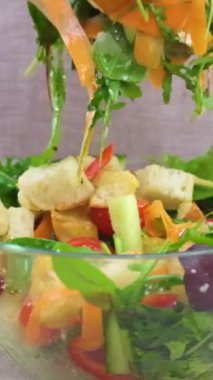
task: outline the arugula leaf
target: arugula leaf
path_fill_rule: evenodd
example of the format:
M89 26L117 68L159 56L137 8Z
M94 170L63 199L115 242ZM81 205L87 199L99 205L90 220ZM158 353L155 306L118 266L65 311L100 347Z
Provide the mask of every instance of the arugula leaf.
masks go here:
M90 302L103 308L106 310L110 309L112 305L115 301L117 288L115 284L97 268L93 265L85 260L80 258L74 258L70 259L65 257L56 256L52 258L54 270L62 282L69 288L79 290L85 299L86 299Z
M49 48L46 59L47 75L47 80L50 100L52 112L52 129L51 134L47 148L42 153L31 158L31 164L34 166L39 166L48 163L54 156L58 149L61 137L61 124L63 107L64 107L66 99L65 76L64 68L63 63L63 46L60 40L53 48Z
M138 83L144 79L147 71L145 67L138 65L135 60L133 54L131 47L128 43L124 33L121 29L119 34L119 36L117 32L117 40L113 37L112 32L105 32L99 33L93 46L93 54L96 66L101 73L106 78L113 80L120 80L126 82Z
M28 2L28 9L33 21L35 29L38 35L37 40L39 46L48 47L54 44L55 44L59 37L59 34L57 30L43 14L35 5L30 2Z
M176 341L169 341L169 342L165 344L166 348L167 346L170 352L170 356L171 360L175 360L181 358L183 355L185 350L188 343L188 341L180 341L174 340Z
M172 64L167 56L164 58L163 63L165 70L172 75L176 75L185 81L186 88L191 91L192 95L195 105L194 115L200 115L204 112L207 107L212 108L212 96L210 96L207 89L203 87L200 81L200 78L203 72L205 72L213 63L213 58L211 53L207 52L204 56L200 58L196 58L190 61L189 61L187 65L176 64Z
M199 313L195 312L187 306L179 305L176 309L158 309L157 313L155 308L141 306L134 310L129 310L120 316L120 320L124 328L128 328L130 332L136 369L139 376L141 375L148 380L172 380L191 379L196 380L210 379L213 373L212 358L212 351L211 347L213 342L212 313ZM206 326L204 331L203 326Z
M93 16L99 13L88 1L82 0L69 0L72 6L74 11L77 16L79 21L82 23L88 19L88 18Z
M149 8L151 12L152 12L156 19L156 21L162 34L162 36L166 39L174 41L178 41L179 40L178 36L174 31L174 30L167 25L165 23L166 18L165 11L165 7L160 7L151 2L149 5Z
M162 164L168 167L185 171L193 174L198 177L203 178L209 180L213 180L213 147L211 147L205 155L197 157L191 160L187 161L182 160L180 157L173 155L165 155L162 160ZM213 196L213 189L206 188L199 186L195 186L194 192L193 196L194 200L200 200L209 198Z
M0 198L6 207L14 206L14 207L18 206L18 202L17 195L18 194L17 181L18 177L28 168L30 163L30 159L28 158L21 159L17 158L7 158L0 161Z
M167 73L165 76L163 83L163 99L165 104L168 104L170 101L172 89L172 75Z

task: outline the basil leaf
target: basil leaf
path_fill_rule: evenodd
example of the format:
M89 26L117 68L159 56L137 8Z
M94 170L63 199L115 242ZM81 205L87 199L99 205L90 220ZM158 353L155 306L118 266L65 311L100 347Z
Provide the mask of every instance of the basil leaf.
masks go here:
M66 257L54 256L52 259L54 269L57 275L64 284L69 288L79 290L84 298L88 300L88 301L105 309L110 309L111 306L116 297L116 292L117 288L115 284L97 268L93 265L87 261L81 258L70 258Z

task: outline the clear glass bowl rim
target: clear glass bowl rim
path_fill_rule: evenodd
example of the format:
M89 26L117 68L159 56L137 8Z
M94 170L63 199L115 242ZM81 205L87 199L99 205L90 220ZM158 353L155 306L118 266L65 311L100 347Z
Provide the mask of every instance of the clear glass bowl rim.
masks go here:
M133 254L129 253L127 254L111 255L100 253L92 253L84 252L86 253L62 252L58 252L53 250L39 249L35 249L29 248L7 243L0 243L0 252L11 254L24 255L22 256L31 255L39 255L60 256L72 258L92 259L103 260L124 260L128 259L134 260L139 261L137 260L145 259L149 260L158 258L159 259L167 259L171 258L184 256L184 258L189 257L195 257L203 255L213 255L213 247L207 247L206 249L202 249L193 251L178 252L164 253L157 253L143 254L145 253L137 254Z

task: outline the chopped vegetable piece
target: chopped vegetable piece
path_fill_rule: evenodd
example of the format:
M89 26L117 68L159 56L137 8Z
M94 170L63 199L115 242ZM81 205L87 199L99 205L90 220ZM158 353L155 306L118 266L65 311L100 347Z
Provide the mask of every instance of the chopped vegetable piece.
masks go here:
M134 56L136 60L137 63L146 67L149 69L155 69L159 67L164 50L164 42L162 38L154 37L141 32L137 32L136 35L135 43L134 48Z
M106 207L91 207L90 210L90 215L91 219L98 229L98 232L106 237L110 237L113 235L113 231L111 222L108 208Z
M47 214L44 214L41 221L34 232L34 237L36 238L49 239L49 241L52 237L53 232L53 228L52 226L50 214L46 213Z
M163 308L175 307L177 303L178 297L176 294L170 293L150 293L143 298L141 302L144 306L158 307Z
M84 302L82 309L82 324L81 335L75 342L81 350L89 352L97 350L103 347L104 343L103 317L103 310L86 302Z
M177 241L185 229L190 226L190 222L186 223L174 224L172 220L165 210L161 201L155 200L148 206L144 210L144 228L151 236L156 237L166 237L173 242Z
M101 246L101 242L98 238L88 237L81 237L77 238L74 238L68 241L69 244L74 247L86 247L92 249L93 251L102 252L103 250Z
M114 150L114 145L112 144L107 147L104 150L99 157L98 157L86 168L85 173L88 179L90 180L94 180L96 176L100 173L102 169L108 165L111 160L113 156Z
M58 0L54 1L54 3L50 0L31 0L46 16L58 30L71 56L78 71L79 77L82 85L90 89L95 81L95 66L92 57L92 50L88 39L75 14L68 0Z
M136 380L137 378L133 375L116 375L107 373L105 366L105 356L104 349L91 352L86 352L78 348L78 344L75 339L69 342L67 350L70 357L73 362L78 366L86 372L90 374L96 378L100 380Z
M136 197L132 194L122 196L113 198L109 202L109 211L112 224L115 235L120 239L123 247L124 253L128 252L137 253L142 253L142 243L141 234L140 221Z

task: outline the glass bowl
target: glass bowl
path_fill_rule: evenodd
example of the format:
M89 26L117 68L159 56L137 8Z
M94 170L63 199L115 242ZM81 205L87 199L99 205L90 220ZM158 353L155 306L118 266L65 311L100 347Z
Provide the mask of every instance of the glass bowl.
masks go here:
M0 309L1 313L0 336L0 346L39 380L73 380L97 378L103 380L131 380L135 379L152 380L213 380L213 249L183 253L139 255L121 255L79 254L32 250L15 246L1 244L0 249Z

